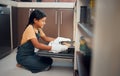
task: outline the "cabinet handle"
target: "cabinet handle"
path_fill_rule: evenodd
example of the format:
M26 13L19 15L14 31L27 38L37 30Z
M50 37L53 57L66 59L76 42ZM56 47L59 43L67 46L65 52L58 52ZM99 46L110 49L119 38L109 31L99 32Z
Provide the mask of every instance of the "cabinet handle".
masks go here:
M63 21L62 16L63 12L61 10L61 25L62 23L62 19Z
M55 13L55 23L56 25L58 20L57 19L57 10Z

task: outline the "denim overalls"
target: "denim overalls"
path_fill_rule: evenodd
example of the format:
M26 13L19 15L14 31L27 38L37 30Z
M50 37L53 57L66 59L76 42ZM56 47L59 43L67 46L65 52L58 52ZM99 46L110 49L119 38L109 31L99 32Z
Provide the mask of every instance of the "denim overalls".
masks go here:
M34 47L31 41L30 40L28 41L22 45L21 45L16 49L18 49L16 59L18 64L20 64L24 67L29 70L33 73L35 73L40 72L45 70L45 68L49 67L49 65L50 67L53 61L50 57L38 56L36 55L34 51ZM40 38L40 32L36 33L37 40L38 39Z

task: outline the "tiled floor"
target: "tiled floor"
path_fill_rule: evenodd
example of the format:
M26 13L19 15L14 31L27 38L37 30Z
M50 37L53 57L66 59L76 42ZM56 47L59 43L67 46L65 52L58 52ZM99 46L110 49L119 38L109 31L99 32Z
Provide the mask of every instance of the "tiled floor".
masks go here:
M4 58L0 60L0 76L73 76L73 69L72 65L71 60L67 59L57 59L59 58L54 59L54 61L53 66L51 70L37 73L32 73L29 71L22 68L20 68L16 67L16 59L15 58L16 54L16 50L11 53L11 54Z

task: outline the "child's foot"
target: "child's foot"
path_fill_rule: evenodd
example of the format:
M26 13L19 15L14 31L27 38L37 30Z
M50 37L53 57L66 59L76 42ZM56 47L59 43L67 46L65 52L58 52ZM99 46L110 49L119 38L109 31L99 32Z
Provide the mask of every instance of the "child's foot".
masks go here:
M49 67L45 68L45 71L47 71L51 69L53 67L51 66L47 66Z
M24 67L20 64L16 64L16 66L21 68Z

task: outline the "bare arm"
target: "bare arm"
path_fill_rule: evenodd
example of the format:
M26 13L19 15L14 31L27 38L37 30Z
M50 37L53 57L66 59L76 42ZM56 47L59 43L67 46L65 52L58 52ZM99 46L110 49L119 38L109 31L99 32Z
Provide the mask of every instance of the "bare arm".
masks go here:
M55 38L44 36L40 38L44 39L42 40L49 42L54 40Z
M47 51L51 50L51 46L49 46L39 42L36 38L32 38L34 39L31 39L32 44L33 42L34 47L40 49L45 50L49 50Z
M49 42L54 40L55 38L50 37L46 36L42 29L39 29L41 38L45 41Z

